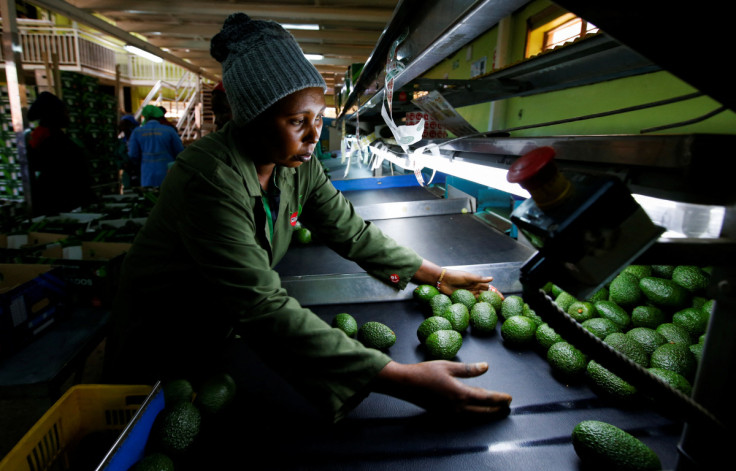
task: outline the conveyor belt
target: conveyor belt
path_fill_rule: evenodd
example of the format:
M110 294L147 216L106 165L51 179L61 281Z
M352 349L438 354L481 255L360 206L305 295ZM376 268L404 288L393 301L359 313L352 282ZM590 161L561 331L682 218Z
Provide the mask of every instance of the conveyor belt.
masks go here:
M497 470L512 471L547 470L579 470L579 461L570 442L571 429L582 420L602 420L621 427L638 437L658 454L664 469L673 469L677 459L677 445L681 430L680 425L650 409L646 403L623 408L599 398L583 383L565 383L553 376L543 356L533 349L509 349L502 341L498 326L495 334L481 338L468 329L456 360L464 362L487 361L491 368L485 375L464 381L470 384L511 394L513 399L510 417L496 421L475 423L444 419L426 414L422 409L391 397L378 394L370 395L340 423L333 425L318 422L309 406L277 378L265 379L246 392L253 395L249 402L259 406L249 411L248 429L259 431L254 435L244 432L231 436L241 448L247 444L268 460L268 469L319 470ZM396 332L398 342L387 351L395 361L407 363L426 360L416 337L416 329L424 318L414 301L383 303L316 306L311 309L329 323L338 312L350 312L360 324L369 321L384 322ZM243 371L243 378L269 378L268 374Z
M401 244L413 248L419 255L442 266L459 267L471 273L494 276L494 285L503 292L520 291L521 287L518 281L519 268L533 254L532 250L490 227L471 214L448 215L389 219L373 221L381 230ZM307 247L292 247L276 268L282 277L282 284L288 292L304 305L323 304L329 302L340 303L357 301L355 294L371 301L405 299L411 296L412 287L401 292L369 276L355 263L343 258L324 245L315 244Z
M401 244L412 248L421 256L441 265L467 265L519 261L524 261L533 254L532 250L487 225L471 214L450 215L403 218L373 221L383 232ZM346 274L364 272L358 265L339 256L327 246L320 244L305 246L293 246L275 269L283 276L294 276L341 273Z
M269 467L278 469L343 470L458 470L495 469L507 471L548 470L578 470L580 465L570 441L572 428L581 420L594 419L612 423L639 437L657 453L665 469L673 469L677 461L677 445L682 429L681 425L649 408L645 403L622 408L597 396L584 383L568 384L554 377L543 355L534 349L514 350L503 345L498 325L495 335L480 338L468 330L456 360L464 362L488 361L491 369L484 376L463 381L485 388L507 392L514 397L510 417L494 422L472 423L433 417L413 405L384 395L374 394L365 399L344 421L334 426L317 423L312 409L277 378L270 378L280 385L278 394L264 385L255 392L267 412L262 423L275 425L260 436L256 448L272 457ZM371 298L370 278L355 264L341 258L325 246L293 247L277 268L287 289L314 312L329 323L338 312L349 312L361 324L368 321L384 322L397 333L397 342L388 352L395 361L409 363L426 360L416 336L416 330L424 317L413 300L381 295ZM507 293L518 290L518 269L533 254L532 250L490 227L472 214L445 214L430 216L385 219L373 221L379 228L402 244L412 247L421 255L443 266L463 266L472 271L479 269L488 270L502 285L494 284ZM408 190L357 192L345 196L365 204L407 200L418 189ZM319 292L327 285L336 297L343 296L338 303L319 303ZM367 299L358 299L359 294L368 291ZM348 288L357 284L360 289L354 292ZM255 377L251 371L243 377Z

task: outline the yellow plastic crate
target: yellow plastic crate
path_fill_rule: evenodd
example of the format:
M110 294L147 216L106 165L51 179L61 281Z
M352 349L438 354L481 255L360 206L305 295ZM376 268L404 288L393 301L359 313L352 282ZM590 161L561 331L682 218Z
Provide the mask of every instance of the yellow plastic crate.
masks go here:
M72 387L50 408L5 457L0 463L0 471L27 471L68 470L73 463L69 463L69 454L77 443L88 433L108 430L122 431L151 392L153 387L144 385L78 385Z

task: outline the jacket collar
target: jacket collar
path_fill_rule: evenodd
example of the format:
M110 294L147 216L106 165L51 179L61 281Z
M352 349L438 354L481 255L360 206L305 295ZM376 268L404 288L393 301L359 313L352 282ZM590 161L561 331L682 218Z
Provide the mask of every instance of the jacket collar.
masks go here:
M255 150L248 148L246 143L242 138L242 130L231 122L225 125L224 131L230 149L234 149L234 163L243 177L246 189L250 197L261 197L261 188L258 178L254 162L249 155ZM293 188L293 180L292 176L296 173L296 169L276 165L275 169L277 185L282 192L287 191Z

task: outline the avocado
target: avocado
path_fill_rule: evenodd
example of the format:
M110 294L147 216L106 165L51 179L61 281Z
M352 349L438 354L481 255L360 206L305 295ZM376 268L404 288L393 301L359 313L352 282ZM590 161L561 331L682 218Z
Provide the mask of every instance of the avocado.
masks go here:
M434 296L440 293L439 289L432 285L425 284L421 284L416 287L413 292L413 298L423 304L429 303L429 300Z
M629 265L622 270L622 272L627 273L634 275L638 279L642 279L640 278L652 276L652 267L648 265L637 265L631 264L633 265Z
M469 311L466 305L462 303L455 303L448 306L441 315L450 321L453 329L459 332L463 332L469 327Z
M187 450L192 444L199 433L201 422L201 414L199 410L192 402L178 402L161 410L155 419L150 434L148 443L151 445L152 451L158 451L170 456L180 454Z
M165 404L170 405L183 401L191 402L194 392L192 384L188 380L181 378L166 381L163 385L164 399Z
M389 327L382 323L373 321L370 321L363 324L358 331L357 338L365 347L381 350L387 349L394 345L396 341L396 335Z
M602 340L611 333L615 332L619 332L622 330L614 322L609 319L600 317L597 317L587 320L582 323L583 327Z
M702 309L711 314L714 312L716 302L715 299L710 299L703 304Z
M505 320L513 316L521 315L523 311L524 302L521 296L515 295L509 295L504 298L501 309L500 313L500 317Z
M171 458L162 453L157 452L146 455L136 462L130 469L130 471L174 471L174 464Z
M675 389L678 390L684 394L689 396L692 391L691 383L683 376L675 371L654 367L649 367L648 371Z
M485 302L489 303L493 307L497 314L501 309L504 298L501 294L496 291L492 290L485 291L481 291L478 296L477 299L478 302Z
M685 329L690 335L692 342L695 342L697 338L705 332L710 319L710 314L702 309L691 307L680 310L673 315L672 323Z
M657 277L644 277L639 282L639 286L644 296L650 301L657 306L675 309L679 309L686 306L690 300L690 292L680 285L671 280Z
M296 232L297 240L300 244L307 245L312 242L312 234L310 230L305 227L300 227Z
M651 265L652 275L650 276L667 279L671 279L672 275L674 271L675 267L674 265Z
M568 309L567 314L571 316L575 320L580 323L597 316L593 303L586 301L577 301L572 303Z
M550 293L552 298L554 299L561 294L564 290L559 286L553 283L552 283L550 287Z
M341 330L349 337L356 337L358 329L357 322L353 316L347 313L339 313L332 319L332 327L337 328Z
M688 345L676 343L666 343L655 349L650 358L650 367L657 368L661 368L677 372L690 381L694 379L697 365L696 360Z
M543 319L532 309L526 304L523 306L525 306L522 312L522 316L527 317L533 320L537 326L537 327L542 324L544 323Z
M430 334L426 339L425 346L429 356L436 359L440 359L449 360L454 358L462 346L462 336L457 330L439 330Z
M547 351L546 358L552 369L556 373L564 377L564 379L573 379L584 373L587 365L587 358L582 352L566 341L562 341L552 344Z
M699 267L690 265L687 266L684 265L680 266L676 266L671 277L672 281L683 287L692 293L703 293L710 283L710 275Z
M629 400L636 396L637 392L636 388L595 361L592 360L588 362L586 369L586 375L591 385L591 388L599 395L616 400L620 400L624 401Z
M645 368L649 366L649 356L641 345L636 342L625 334L620 332L612 333L605 337L604 342L609 345L615 350L623 354L634 362Z
M602 318L608 319L618 326L620 330L625 330L629 327L631 320L629 315L626 310L614 302L605 300L594 302L594 307L598 315Z
M659 307L648 305L634 307L631 313L631 322L633 327L646 327L656 329L660 324L665 323L666 319L665 313Z
M596 301L603 300L608 300L609 298L609 293L608 288L604 286L599 289L590 296L587 300L588 302L595 303Z
M578 300L571 294L563 291L556 297L554 301L560 309L566 312L572 303Z
M539 325L535 333L535 337L538 345L546 352L552 344L558 342L563 341L563 338L546 323L542 323L544 324Z
M193 404L199 409L203 416L207 417L218 413L225 409L233 400L236 394L236 384L232 377L226 373L218 373L207 378L199 387Z
M691 307L696 307L694 308L702 309L705 304L709 301L707 298L701 296L695 295L692 298Z
M501 324L501 336L506 344L513 347L518 347L528 345L535 338L535 334L537 327L536 323L531 318L521 315L517 315L508 318Z
M491 304L486 302L478 302L471 308L470 313L469 322L471 329L474 334L483 335L489 334L495 332L498 320L498 317L495 310Z
M469 311L476 302L476 298L474 294L466 289L456 289L450 296L451 301L454 303L460 303L465 305Z
M639 278L632 274L624 271L615 277L611 282L609 289L609 300L624 308L631 307L637 304L642 299L642 293L639 287Z
M694 344L693 344L688 347L689 349L692 353L696 360L696 364L700 362L702 358L702 354L704 346L704 344L702 343L696 343Z
M690 335L684 328L672 323L662 323L655 330L665 338L670 343L677 343L687 345L691 343Z
M420 343L424 343L430 334L438 330L452 330L452 323L447 319L440 316L432 316L425 319L419 326L417 330L417 336Z
M446 308L450 306L452 302L449 296L445 295L443 292L432 297L429 302L430 308L430 315L438 316L442 314Z
M652 449L634 436L615 426L602 421L590 420L585 420L575 426L572 433L572 441L575 452L583 463L591 469L614 469L618 471L639 471L662 470L660 459Z
M648 327L635 327L625 333L625 335L640 345L644 350L649 357L657 347L667 342L664 336L657 332L653 329Z

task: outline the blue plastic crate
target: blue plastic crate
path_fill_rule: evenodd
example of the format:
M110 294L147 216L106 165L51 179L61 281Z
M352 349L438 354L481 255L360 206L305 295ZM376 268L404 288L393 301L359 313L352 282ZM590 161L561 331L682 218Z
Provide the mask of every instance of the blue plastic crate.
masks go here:
M116 441L98 467L97 471L127 471L138 461L143 458L147 442L154 422L157 416L163 409L165 405L163 390L161 384L157 383L149 395Z

